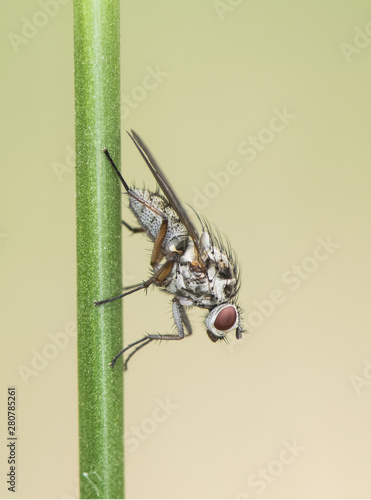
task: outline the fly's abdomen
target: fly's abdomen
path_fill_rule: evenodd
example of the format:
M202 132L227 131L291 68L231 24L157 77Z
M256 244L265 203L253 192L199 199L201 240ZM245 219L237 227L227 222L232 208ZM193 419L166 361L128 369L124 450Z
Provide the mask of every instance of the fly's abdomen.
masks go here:
M157 213L159 212L166 217L168 224L166 235L164 239L162 247L165 253L169 252L172 245L178 248L186 241L188 237L187 230L168 201L160 195L146 190L133 189L130 191L144 202L142 202L130 195L130 201L129 205L141 226L152 241L156 240L164 218Z

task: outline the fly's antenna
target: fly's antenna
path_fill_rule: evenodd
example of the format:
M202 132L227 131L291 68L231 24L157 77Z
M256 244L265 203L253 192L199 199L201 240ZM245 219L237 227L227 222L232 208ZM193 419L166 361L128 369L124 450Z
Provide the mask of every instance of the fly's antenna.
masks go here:
M115 171L124 187L126 191L129 191L130 189L126 182L122 176L121 173L115 164L107 148L106 147L102 150L108 159Z

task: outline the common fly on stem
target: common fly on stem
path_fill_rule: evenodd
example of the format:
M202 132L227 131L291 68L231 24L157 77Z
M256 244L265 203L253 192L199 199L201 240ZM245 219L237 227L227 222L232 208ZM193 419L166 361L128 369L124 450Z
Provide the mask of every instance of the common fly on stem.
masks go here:
M133 233L144 232L154 244L150 261L153 271L150 277L141 284L130 287L120 295L95 302L96 307L124 297L140 290L147 289L152 283L162 290L174 296L172 300L172 311L176 329L175 334L149 334L124 348L113 358L111 364L112 368L119 357L131 348L135 348L127 358L124 365L125 370L130 358L140 349L154 340L180 340L192 334L192 328L186 312L187 307L196 306L207 310L208 314L205 320L206 331L212 343L225 338L228 332L235 330L237 339L242 338L241 311L237 303L237 297L240 286L240 275L237 260L228 242L224 244L218 230L214 231L205 219L196 215L201 226L201 236L197 231L160 167L144 143L135 132L131 131L129 135L154 177L163 194L158 191L152 192L144 189L130 188L119 171L106 148L103 151L129 196L129 206L140 226L135 228L123 221L124 225Z

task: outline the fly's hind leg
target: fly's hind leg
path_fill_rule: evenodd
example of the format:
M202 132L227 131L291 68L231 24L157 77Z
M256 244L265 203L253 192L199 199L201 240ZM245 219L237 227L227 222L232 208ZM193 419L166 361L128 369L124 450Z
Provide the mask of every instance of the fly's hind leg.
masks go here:
M143 205L146 208L151 211L162 219L162 223L155 239L150 262L151 266L153 267L158 264L161 260L163 256L161 252L163 242L167 232L168 224L168 219L166 215L160 210L152 205L146 200L142 198L131 190L129 190L128 194L139 203ZM134 228L134 229L124 223L126 227L135 232L139 232Z
M116 173L125 189L130 196L157 215L161 217L162 221L159 231L155 240L151 258L151 265L154 266L160 263L163 256L161 253L162 244L166 235L168 224L168 219L164 213L139 196L130 189L109 153L107 148L104 148L103 151ZM166 261L150 278L139 285L131 287L127 292L111 298L94 302L96 306L108 303L140 290L148 288L152 283L163 281L173 268L174 261L178 256L176 252L170 252L166 257ZM122 222L125 226L134 233L139 232L143 232L143 228L134 228L122 220Z
M183 328L184 336L188 336L192 335L192 328L184 306L180 303L178 298L174 296L173 301L173 316L177 330L181 331ZM186 332L184 332L183 324L184 325Z
M161 253L161 249L167 230L168 224L168 220L165 214L156 208L151 205L150 203L139 196L130 189L106 148L104 148L103 151L114 169L125 189L130 196L147 208L162 218L162 223L159 231L155 240L153 249L151 257L151 265L154 266L160 262L162 256ZM129 225L126 222L122 221L123 225L125 225L128 229L134 233L139 232L143 232L143 228L133 228Z
M161 252L162 245L167 232L168 222L167 218L164 218L161 225L160 229L155 240L151 256L151 260L150 262L152 267L159 263L162 257Z
M146 200L142 198L132 190L128 189L128 194L139 203L162 219L162 222L154 243L150 262L152 267L159 263L163 256L161 253L162 245L167 232L168 224L168 219L166 215L160 210L152 205ZM134 232L139 232L138 228L132 228L126 223L123 224Z
M153 249L151 257L151 265L154 266L159 263L162 257L161 252L162 244L166 235L168 224L168 220L165 214L159 210L154 207L131 190L126 182L123 177L121 173L115 164L107 148L104 148L103 151L107 158L114 169L120 181L129 195L135 199L144 206L162 218L162 223L159 231L155 240ZM134 233L139 232L143 232L143 228L133 228L125 222L123 220L122 222L125 226Z
M140 233L144 232L144 229L140 227L133 227L131 226L123 220L122 221L121 220L122 224L123 225L134 234L136 233Z
M103 151L116 173L121 183L124 187L126 191L130 194L131 190L126 182L118 168L114 162L107 148L105 147ZM134 234L135 233L144 232L144 230L140 227L133 227L129 225L129 224L122 220L122 224Z

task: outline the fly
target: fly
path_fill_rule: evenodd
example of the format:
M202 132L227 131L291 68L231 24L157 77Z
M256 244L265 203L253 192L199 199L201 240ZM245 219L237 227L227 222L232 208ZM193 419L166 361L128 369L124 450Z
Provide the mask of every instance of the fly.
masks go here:
M124 348L113 359L111 363L112 368L119 357L129 349L135 347L125 362L125 370L129 360L135 352L154 340L180 340L192 334L192 328L186 312L187 307L196 306L207 310L208 314L205 320L206 331L211 341L225 340L228 332L235 330L237 339L242 338L241 312L237 302L237 297L240 286L240 276L238 264L229 244L225 245L218 231L214 232L208 223L196 214L201 225L202 231L200 236L195 227L159 166L145 144L135 132L131 131L129 135L154 177L163 194L142 189L130 188L119 171L106 148L102 149L129 196L129 206L141 227L133 228L123 221L124 225L133 232L144 232L154 244L150 262L153 272L149 279L138 285L133 286L120 295L96 302L96 306L111 302L148 287L153 284L162 290L174 296L172 300L172 311L176 329L175 334L149 334Z

